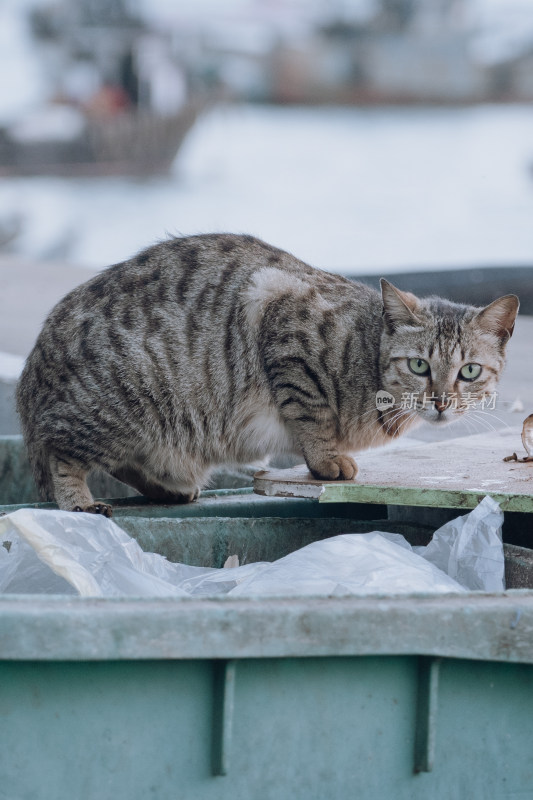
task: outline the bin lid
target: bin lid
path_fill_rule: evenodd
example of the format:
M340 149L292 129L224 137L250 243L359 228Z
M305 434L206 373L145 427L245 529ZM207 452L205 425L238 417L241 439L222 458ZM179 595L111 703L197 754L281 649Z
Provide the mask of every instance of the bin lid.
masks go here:
M254 491L260 495L318 498L319 502L344 502L468 509L476 507L485 495L490 495L499 503L503 511L533 513L533 462L507 461L503 460L521 447L521 428L457 438L443 442L395 448L392 452L386 448L356 454L359 471L354 481L331 482L314 480L304 464L287 470L269 470L258 472L254 477Z

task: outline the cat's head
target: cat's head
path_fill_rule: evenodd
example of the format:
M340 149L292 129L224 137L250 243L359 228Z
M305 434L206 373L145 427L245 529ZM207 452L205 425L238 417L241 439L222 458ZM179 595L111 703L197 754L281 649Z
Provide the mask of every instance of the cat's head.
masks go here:
M410 412L409 419L421 418L433 423L443 424L458 419L469 410L491 408L494 404L496 387L505 363L505 347L512 334L519 305L516 295L505 295L484 308L458 304L435 297L420 299L407 292L400 291L383 278L381 282L384 321L380 358L382 389L395 397L394 406Z

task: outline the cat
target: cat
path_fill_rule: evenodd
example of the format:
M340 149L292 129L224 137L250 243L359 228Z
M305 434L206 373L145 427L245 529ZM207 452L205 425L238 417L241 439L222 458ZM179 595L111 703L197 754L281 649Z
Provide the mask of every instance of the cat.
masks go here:
M519 304L517 296L507 295L481 309L436 298L420 299L381 279L381 294L369 286L313 268L289 254L248 235L206 234L173 239L150 247L132 259L108 268L64 297L51 312L26 363L17 390L17 405L36 482L44 498L55 500L61 509L111 515L110 505L94 501L85 481L89 471L98 467L159 503L195 501L216 464L250 462L268 454L299 453L314 477L325 480L351 480L357 475L357 465L349 453L386 443L425 420L438 425L463 415L473 402L493 392L505 362L505 347L512 333ZM386 407L376 404L377 393L389 399Z

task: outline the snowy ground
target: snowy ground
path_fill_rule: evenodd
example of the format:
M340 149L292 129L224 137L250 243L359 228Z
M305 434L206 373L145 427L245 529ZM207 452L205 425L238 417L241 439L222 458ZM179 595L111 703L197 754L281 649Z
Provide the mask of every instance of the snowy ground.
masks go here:
M24 220L17 246L19 253L39 260L60 259L98 268L123 259L169 233L189 234L217 230L253 233L318 266L353 273L484 265L533 264L533 106L487 106L459 109L326 109L241 106L217 109L200 121L183 147L170 177L145 181L121 179L64 180L47 178L5 179L0 183L0 220L16 214Z

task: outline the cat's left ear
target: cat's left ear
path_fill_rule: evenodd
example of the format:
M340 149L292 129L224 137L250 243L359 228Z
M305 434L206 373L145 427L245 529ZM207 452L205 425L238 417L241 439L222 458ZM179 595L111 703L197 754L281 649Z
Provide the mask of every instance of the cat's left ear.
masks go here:
M385 279L381 277L380 281L383 304L383 313L385 321L391 333L401 325L418 326L422 324L420 319L416 315L419 303L416 296L408 292L401 291Z
M517 314L519 309L519 300L516 295L510 294L502 297L494 301L478 313L475 320L480 327L488 332L493 333L501 339L506 341L511 337L513 332Z

